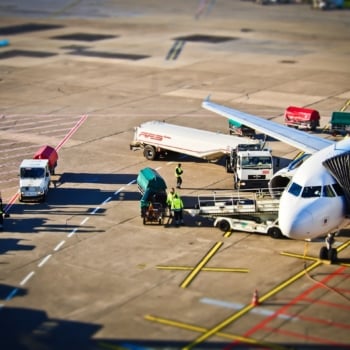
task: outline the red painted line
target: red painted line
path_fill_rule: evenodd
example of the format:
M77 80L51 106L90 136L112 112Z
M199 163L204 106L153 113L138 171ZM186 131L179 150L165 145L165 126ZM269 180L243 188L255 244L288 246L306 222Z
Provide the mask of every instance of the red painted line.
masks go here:
M83 115L80 119L76 124L68 133L63 139L55 148L58 153L59 150L68 140L79 128L86 120L88 116L87 115Z
M311 335L305 336L305 334L286 330L271 328L267 327L263 329L271 333L276 333L285 335L290 336L296 338L303 339L307 338L309 341L316 342L322 344L333 345L337 346L346 345L348 344L345 344L318 337L312 336Z
M337 303L329 302L326 301L309 298L304 298L304 301L307 301L314 304L324 305L328 307L338 308L344 310L350 310L350 305L346 305Z
M12 196L12 197L7 204L4 209L4 212L7 213L13 205L17 199L19 195L18 191L16 194Z
M304 300L307 296L316 290L323 287L319 282L297 296L292 301L281 308L273 314L252 328L243 335L245 337L249 337L260 330L268 329L267 325L268 323L282 314L286 314L289 308L295 305L299 302ZM324 284L332 279L339 276L347 267L340 267L339 269L325 277L325 278L320 282ZM236 341L224 349L228 350L232 348L240 342ZM306 340L309 338L304 335L304 339Z

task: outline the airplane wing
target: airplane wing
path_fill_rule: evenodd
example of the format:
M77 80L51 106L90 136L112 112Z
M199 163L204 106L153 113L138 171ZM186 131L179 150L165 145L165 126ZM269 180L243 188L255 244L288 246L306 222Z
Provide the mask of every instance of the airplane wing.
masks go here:
M258 131L290 145L307 153L314 153L334 143L334 141L322 138L312 134L307 133L303 131L291 128L281 124L268 120L264 118L248 114L228 107L211 102L208 98L202 103L202 107L206 109L230 119L232 119L241 123Z

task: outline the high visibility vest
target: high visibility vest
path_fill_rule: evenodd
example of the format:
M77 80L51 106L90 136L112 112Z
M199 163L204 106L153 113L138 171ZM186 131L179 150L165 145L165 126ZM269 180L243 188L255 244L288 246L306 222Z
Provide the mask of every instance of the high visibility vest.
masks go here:
M176 178L177 177L178 177L182 175L183 171L180 167L177 167L175 171Z
M173 193L169 192L167 196L167 204L170 205L171 205L172 202L175 195L175 193Z
M179 210L183 208L183 203L181 199L182 198L176 197L178 198L173 198L172 205L172 209L177 210Z

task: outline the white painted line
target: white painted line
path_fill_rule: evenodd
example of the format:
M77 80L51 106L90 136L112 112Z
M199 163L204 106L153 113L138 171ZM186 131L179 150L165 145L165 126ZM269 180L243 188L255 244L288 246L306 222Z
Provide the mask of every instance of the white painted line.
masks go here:
M135 183L136 181L137 180L133 180L131 181L126 185L129 186Z
M21 287L22 286L28 282L28 280L36 273L33 271L29 273L20 283Z
M69 233L67 237L69 237L69 238L73 236L76 232L78 229L76 228L72 230L73 231Z
M112 197L108 197L103 203L102 201L102 205L103 205L107 204L111 199L112 201Z
M65 240L62 240L54 249L54 251L58 251L63 245L65 242Z
M114 195L116 195L120 193L120 192L124 190L124 187L121 188L115 192L114 191Z
M89 217L87 217L83 220L82 221L80 224L80 225L84 225L89 219Z
M5 300L7 301L11 300L16 293L17 293L18 289L19 288L14 288L11 292L6 298Z
M46 256L38 265L38 267L42 267L51 257L52 255L50 254Z
M241 310L245 305L237 303L229 302L224 301L210 298L202 298L201 297L200 302L211 305L223 307L237 310ZM252 313L259 314L265 316L271 316L275 314L275 312L270 310L264 309L255 308L250 311ZM292 320L297 320L297 317L295 317L288 315L282 314L280 314L276 317L278 318Z
M161 169L163 167L158 167L154 170L158 170L157 171Z
M101 207L97 207L89 214L92 215L96 214L96 213L100 208Z

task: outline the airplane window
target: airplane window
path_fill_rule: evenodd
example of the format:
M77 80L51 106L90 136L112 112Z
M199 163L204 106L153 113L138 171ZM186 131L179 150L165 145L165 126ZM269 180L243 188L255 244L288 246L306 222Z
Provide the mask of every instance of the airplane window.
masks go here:
M344 195L343 189L341 187L338 183L336 183L332 185L333 188L338 196L340 196Z
M288 192L292 194L297 197L298 196L300 195L302 188L301 186L296 183L292 183L290 187L289 188Z
M304 188L302 193L302 197L305 198L320 197L321 195L321 191L322 187L320 186L308 186Z
M333 190L331 185L326 185L323 187L323 191L322 196L325 197L335 197L335 194Z

